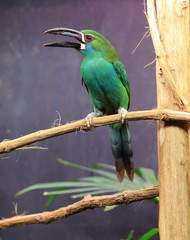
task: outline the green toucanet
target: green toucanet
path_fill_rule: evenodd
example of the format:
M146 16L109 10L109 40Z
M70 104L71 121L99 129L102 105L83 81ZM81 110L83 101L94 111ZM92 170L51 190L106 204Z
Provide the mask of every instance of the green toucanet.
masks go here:
M90 127L92 122L93 117L95 117L119 113L121 116L121 122L109 126L112 151L115 158L115 164L117 176L119 181L123 181L125 170L131 182L133 180L134 174L130 133L129 131L128 124L124 122L130 102L130 88L127 74L123 65L122 64L116 51L109 41L97 32L90 30L77 31L77 30L65 28L56 28L45 31L45 33L61 35L73 37L79 41L79 43L62 41L62 42L44 44L44 46L55 47L67 47L74 48L83 54L84 58L81 67L82 83L86 86L94 111L86 116L87 126Z

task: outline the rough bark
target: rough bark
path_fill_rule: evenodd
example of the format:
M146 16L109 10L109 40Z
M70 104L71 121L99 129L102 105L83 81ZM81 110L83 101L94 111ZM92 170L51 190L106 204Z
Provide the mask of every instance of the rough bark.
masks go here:
M87 131L91 130L87 127L85 119L83 119L78 121L55 127L48 129L42 130L32 133L26 135L12 140L5 140L0 143L0 154L10 152L16 149L23 148L23 147L46 139L73 132L80 131ZM171 120L178 121L190 121L190 113L179 111L175 111L167 109L156 109L152 110L140 111L132 112L128 112L126 119L127 121L146 120L163 120L167 121ZM101 127L99 126L109 125L120 121L120 115L112 115L103 117L95 118L93 119L92 128ZM31 147L34 148L36 147Z
M60 208L56 210L52 211L28 215L20 215L10 218L0 220L0 229L2 229L15 226L33 224L45 224L53 222L57 220L66 218L72 215L79 213L88 209L92 209L102 207L115 205L126 204L147 199L150 199L159 196L159 190L158 186L145 189L133 191L126 191L122 193L110 195L102 196L87 196L82 200L68 206Z
M147 15L150 27L151 34L155 49L157 61L156 73L157 79L157 98L158 108L166 108L177 110L182 109L189 110L190 90L190 56L189 13L189 1L175 0L147 0L148 13ZM158 156L159 170L160 192L159 228L161 240L190 240L190 168L189 135L189 123L185 122L163 121L158 122Z

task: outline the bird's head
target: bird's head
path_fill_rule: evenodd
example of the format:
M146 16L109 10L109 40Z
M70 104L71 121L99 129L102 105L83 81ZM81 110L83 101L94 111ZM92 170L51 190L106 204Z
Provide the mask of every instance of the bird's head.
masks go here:
M46 33L57 35L62 35L75 38L79 41L79 43L75 42L65 42L65 41L50 43L44 44L45 47L67 47L74 48L78 50L85 56L94 56L98 54L102 56L108 60L116 61L119 59L118 55L116 51L109 41L96 31L88 30L78 31L73 29L65 28L54 28L48 30L43 33L47 34Z

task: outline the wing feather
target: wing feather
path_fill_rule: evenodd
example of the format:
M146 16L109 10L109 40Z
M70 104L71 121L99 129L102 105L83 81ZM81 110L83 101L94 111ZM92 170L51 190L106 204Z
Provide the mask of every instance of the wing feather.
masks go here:
M128 79L128 76L124 67L120 61L117 61L113 63L114 68L122 83L126 90L129 97L129 106L130 104L130 87Z

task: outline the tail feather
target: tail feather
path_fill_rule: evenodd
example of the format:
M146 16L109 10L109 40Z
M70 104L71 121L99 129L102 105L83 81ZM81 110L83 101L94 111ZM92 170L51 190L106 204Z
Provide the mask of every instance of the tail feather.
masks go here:
M116 161L115 162L116 174L119 181L120 182L122 182L125 174L125 167L122 160L118 160Z
M120 182L122 182L124 177L125 170L130 180L132 181L134 177L134 170L132 158L133 153L132 151L130 134L128 126L128 124L114 124L110 126L110 138L111 140L112 152L115 158L115 164L117 177Z

